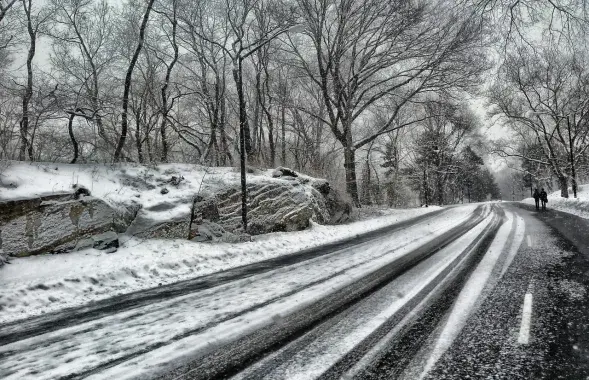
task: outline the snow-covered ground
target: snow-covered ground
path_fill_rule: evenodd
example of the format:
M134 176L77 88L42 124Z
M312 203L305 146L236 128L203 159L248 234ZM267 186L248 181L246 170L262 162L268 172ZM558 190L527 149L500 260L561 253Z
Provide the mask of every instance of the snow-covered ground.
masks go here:
M547 208L551 208L557 210L565 212L589 219L589 185L580 185L577 192L577 198L574 198L571 188L569 191L569 198L562 198L559 190L549 194ZM521 202L533 205L535 204L534 198L526 198Z
M284 232L255 236L252 242L210 245L182 240L129 240L117 252L109 254L93 249L55 255L44 255L14 259L0 271L0 324L69 307L79 306L89 302L200 276L292 253L301 250L337 241L434 211L439 207L391 210L386 216L335 226L312 224L311 229L295 232Z
M164 369L170 364L177 365L182 358L195 355L219 344L234 340L271 323L275 319L301 309L319 299L360 279L405 255L468 219L477 205L450 208L432 219L423 220L410 228L395 231L389 235L349 248L299 263L276 269L202 291L143 306L63 329L4 345L0 350L0 377L7 379L53 379L73 373L83 376L94 368L131 355L137 356L93 374L89 378L104 379L142 378L146 375ZM411 274L415 286L420 286L454 260L469 238L473 238L482 226L441 253L418 271ZM344 234L356 233L375 221L346 226L332 227L315 226L311 233L319 241L317 231L336 231L342 228L352 228ZM293 234L282 234L266 240L270 242L281 236L291 236L293 244L305 236L305 232ZM410 287L400 291L413 292Z

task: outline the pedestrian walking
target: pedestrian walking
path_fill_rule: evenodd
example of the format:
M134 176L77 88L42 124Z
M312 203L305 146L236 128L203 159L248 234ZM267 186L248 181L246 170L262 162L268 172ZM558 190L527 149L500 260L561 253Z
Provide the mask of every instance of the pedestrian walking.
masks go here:
M543 211L547 210L546 209L546 204L548 201L547 194L543 187L540 192L540 196L542 208Z
M536 187L533 194L533 197L535 201L536 210L539 210L540 208L540 193L538 189Z

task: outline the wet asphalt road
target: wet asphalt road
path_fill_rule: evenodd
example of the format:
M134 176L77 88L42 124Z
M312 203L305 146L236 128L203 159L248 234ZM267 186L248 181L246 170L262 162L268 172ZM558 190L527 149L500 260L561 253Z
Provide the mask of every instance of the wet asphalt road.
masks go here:
M424 377L420 371L426 358L429 354L427 346L435 340L439 321L445 319L439 316L449 311L452 300L447 296L425 314L405 337L403 342L391 347L381 360L373 365L358 378L383 379L387 378L419 379L589 379L589 222L581 218L552 210L541 212L525 205L503 203L502 207L524 218L525 224L525 238L507 272L485 297L450 347ZM525 294L532 295L529 335L528 343L520 341Z
M538 212L532 207L507 205L506 208L522 216L526 224L526 237L508 271L474 316L450 349L427 378L432 379L465 379L472 378L517 379L587 379L589 375L589 278L589 222L585 219L552 210ZM524 345L518 342L524 299L527 292L533 296L529 343Z
M244 379L291 379L288 375L276 375L276 366L285 366L299 353L314 345L325 345L337 330L346 331L357 318L370 317L371 310L400 298L395 283L419 266L423 266L482 223L486 225L450 266L438 275L391 317L318 376L299 373L296 378L347 379L589 379L589 220L552 210L541 212L520 203L501 203L492 207L479 207L468 220L388 265L303 309L222 347L215 348L207 355L186 359L153 376L159 379L201 379L238 377ZM55 331L100 318L104 315L125 311L263 273L273 268L301 263L353 245L370 242L389 233L407 228L436 215L431 214L338 244L198 279L127 296L88 307L35 319L23 323L0 327L0 345L23 341L47 331ZM461 297L474 285L497 240L504 241L504 246L494 262L475 302L462 309ZM432 354L447 337L447 329L461 314L464 323L457 325L444 350L437 356ZM61 378L85 378L117 364L113 362L88 372L73 374ZM510 233L501 235L503 228Z
M589 379L589 220L552 210L537 212L534 208L519 204L501 203L501 209L514 214L514 225L518 217L526 224L523 241L504 274L495 269L472 313L449 347L426 373L423 370L441 333L442 328L449 319L457 298L488 247L488 243L471 257L454 279L437 291L426 308L415 313L416 317L394 337L372 362L360 371L349 377L345 373L363 356L350 354L322 375L320 379L352 378L363 379ZM274 378L271 373L257 370L242 378ZM515 239L513 231L508 240ZM526 329L524 319L529 323ZM391 323L389 329L396 327Z

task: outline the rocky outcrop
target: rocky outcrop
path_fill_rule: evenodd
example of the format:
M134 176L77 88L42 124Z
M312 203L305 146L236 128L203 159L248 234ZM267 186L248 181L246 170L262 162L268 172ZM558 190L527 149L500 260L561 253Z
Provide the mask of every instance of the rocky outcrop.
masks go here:
M349 221L351 217L352 207L350 203L345 201L341 195L334 189L332 189L328 181L321 179L315 179L311 182L311 186L320 193L323 197L329 217L324 222L327 224L340 224Z
M93 197L81 197L75 200L73 194L65 193L28 199L0 201L0 248L5 255L16 256L23 256L46 252L60 252L72 250L80 241L111 230L115 214L114 210L101 200Z
M203 243L208 242L235 243L250 240L248 235L239 235L226 231L223 227L216 223L208 220L204 220L199 224L194 224L194 237L190 240Z
M268 181L270 182L252 183L248 184L248 234L255 235L271 232L300 230L308 227L310 220L316 216L324 217L319 198L306 191L298 181ZM237 231L242 232L241 205L241 193L239 188L233 188L216 195L219 217L218 224L228 231Z
M192 202L191 211L182 213L174 212L175 217L170 220L163 217L153 216L155 212L169 211L178 205L163 203L144 210L140 210L137 216L126 231L128 235L141 238L179 238L202 242L231 242L247 240L247 235L257 235L271 232L294 231L308 228L311 220L324 224L344 223L349 217L351 210L349 203L343 201L339 194L330 187L328 182L301 175L287 168L280 168L273 172L273 179L256 180L248 183L248 231L242 231L241 191L239 186L228 187L223 191L208 195L197 195Z
M312 178L280 166L272 174L272 179L260 172L248 180L248 230L243 232L241 208L241 191L238 183L201 194L177 196L168 201L164 200L149 207L142 207L140 195L125 204L114 203L112 208L102 200L87 195L90 191L80 191L83 187L76 188L74 193L62 193L28 199L0 201L0 267L8 256L24 256L48 252L54 253L91 248L114 252L119 246L118 233L141 239L159 238L170 239L186 239L199 242L226 242L231 243L249 240L250 236L272 232L301 230L307 228L312 220L322 224L342 223L350 218L351 206L330 185L326 180ZM186 185L183 176L173 176L168 180L160 182L174 191ZM155 186L144 185L146 191L156 190Z
M320 180L300 175L291 169L280 167L271 174L275 180L261 181L248 184L248 234L255 235L271 232L303 230L309 226L310 220L314 220L320 223L341 223L350 219L351 207L349 203L345 202L339 194L331 188L326 180ZM215 200L219 216L217 223L228 231L241 231L241 193L239 188L231 188L216 195Z
M109 231L104 233L92 236L88 238L78 241L74 249L76 251L89 248L93 248L99 250L103 250L109 253L115 252L119 246L119 241L117 233L113 231Z
M170 219L160 219L151 217L149 213L143 210L140 210L137 216L126 231L126 234L141 239L159 238L170 239L189 239L190 237L189 233L191 222L191 213L186 213Z

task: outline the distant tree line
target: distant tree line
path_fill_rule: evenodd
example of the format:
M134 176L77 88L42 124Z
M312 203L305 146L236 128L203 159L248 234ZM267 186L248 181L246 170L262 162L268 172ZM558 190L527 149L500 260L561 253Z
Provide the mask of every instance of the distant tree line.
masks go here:
M552 188L554 183L564 197L569 197L569 185L576 196L579 181L587 180L589 173L589 71L587 5L585 1L573 1L537 2L519 1L514 12L505 21L508 31L501 45L501 59L496 78L487 93L492 117L510 130L509 136L495 144L492 151L501 157L509 159L511 167L516 170L518 180L525 188L541 187Z
M117 4L103 0L0 0L0 158L32 161L165 163L186 162L215 166L238 165L241 152L252 166L285 165L341 183L355 205L375 203L405 204L417 193L423 203L449 203L465 199L482 200L494 193L491 176L480 159L484 152L477 134L478 125L465 99L478 92L484 75L492 66L489 60L496 24L503 22L521 26L528 1L488 0L484 1L334 0L130 0ZM545 61L524 54L520 60L507 58L502 83L506 85L523 58L538 64ZM575 134L573 162L582 162L584 133ZM584 125L584 103L572 106L577 112L569 128ZM560 159L540 161L569 176ZM555 0L550 2L562 15L573 12ZM500 99L502 87L497 85L491 98ZM553 152L568 152L559 145Z

